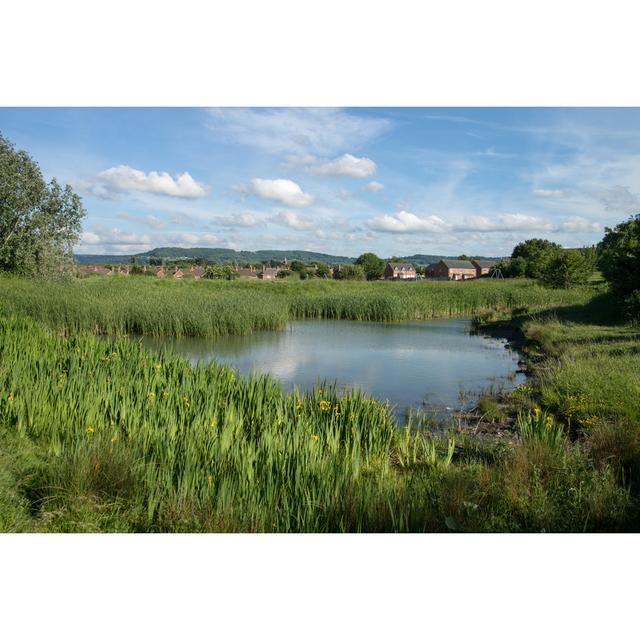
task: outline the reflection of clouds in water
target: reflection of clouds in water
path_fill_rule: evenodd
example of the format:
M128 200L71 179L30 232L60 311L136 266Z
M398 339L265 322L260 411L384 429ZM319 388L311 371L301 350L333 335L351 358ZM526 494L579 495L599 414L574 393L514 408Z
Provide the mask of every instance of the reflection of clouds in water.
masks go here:
M299 353L281 353L273 355L262 365L258 365L253 369L259 369L263 371L268 372L281 379L287 381L291 381L303 371L301 371L311 359Z

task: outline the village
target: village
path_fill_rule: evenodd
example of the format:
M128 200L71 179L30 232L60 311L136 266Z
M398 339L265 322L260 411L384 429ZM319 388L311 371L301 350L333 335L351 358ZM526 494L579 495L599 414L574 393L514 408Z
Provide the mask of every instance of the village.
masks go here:
M476 259L467 260L457 259L443 259L425 267L419 267L407 262L387 262L382 275L379 279L389 280L414 281L423 279L460 281L491 275L499 261ZM198 279L211 277L207 272L209 265L192 262L188 265L184 261L171 265L159 265L137 264L111 265L96 264L76 265L76 276L85 277L93 275L112 276L146 275L162 279L166 278L181 279ZM241 267L237 265L223 265L227 270L227 279L244 279L273 280L287 277L295 273L304 273L306 277L314 277L342 279L341 274L353 265L338 265L331 267L316 264L306 265L299 263L294 270L285 257L284 261L273 266L247 264Z

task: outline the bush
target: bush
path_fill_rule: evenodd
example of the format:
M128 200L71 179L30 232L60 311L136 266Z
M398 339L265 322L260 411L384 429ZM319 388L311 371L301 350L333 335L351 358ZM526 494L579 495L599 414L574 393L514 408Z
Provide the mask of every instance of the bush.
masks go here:
M336 271L334 275L335 279L342 280L365 280L366 278L364 268L358 265L342 265L339 270Z
M593 272L593 265L584 255L580 250L564 250L551 259L541 271L541 278L543 282L549 286L556 288L568 288L586 283Z
M623 299L640 289L640 272L637 267L640 263L640 213L627 221L618 225L613 229L605 228L605 236L598 246L599 254L598 265L604 277L610 284L612 290Z

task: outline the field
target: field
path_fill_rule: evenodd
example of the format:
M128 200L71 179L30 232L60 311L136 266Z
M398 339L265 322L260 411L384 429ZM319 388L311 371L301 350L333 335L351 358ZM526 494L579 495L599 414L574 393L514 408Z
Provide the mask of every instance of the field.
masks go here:
M0 279L0 531L613 531L638 529L637 488L640 453L637 410L640 405L638 331L609 317L611 305L600 287L554 292L525 281L446 283L269 283L165 282L91 279L69 283L42 283ZM389 321L476 313L492 318L490 326L508 325L525 339L535 376L505 406L519 438L513 444L479 440L462 431L435 435L398 427L387 406L356 392L337 397L331 389L317 389L303 397L285 394L272 379L259 375L246 380L218 363L194 367L176 357L151 353L121 336L106 341L91 334L144 332L153 334L214 335L282 327L289 318L324 317Z

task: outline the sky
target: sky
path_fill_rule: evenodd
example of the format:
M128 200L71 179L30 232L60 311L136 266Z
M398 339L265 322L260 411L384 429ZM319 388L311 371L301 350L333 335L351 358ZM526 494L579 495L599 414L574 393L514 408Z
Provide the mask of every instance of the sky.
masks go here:
M71 185L82 197L87 212L77 253L139 253L159 246L224 247L240 250L300 249L353 257L370 250L383 257L421 254L507 256L519 241L534 237L547 238L570 248L598 243L605 229L640 211L640 108L0 108L0 133L37 160L45 176Z

